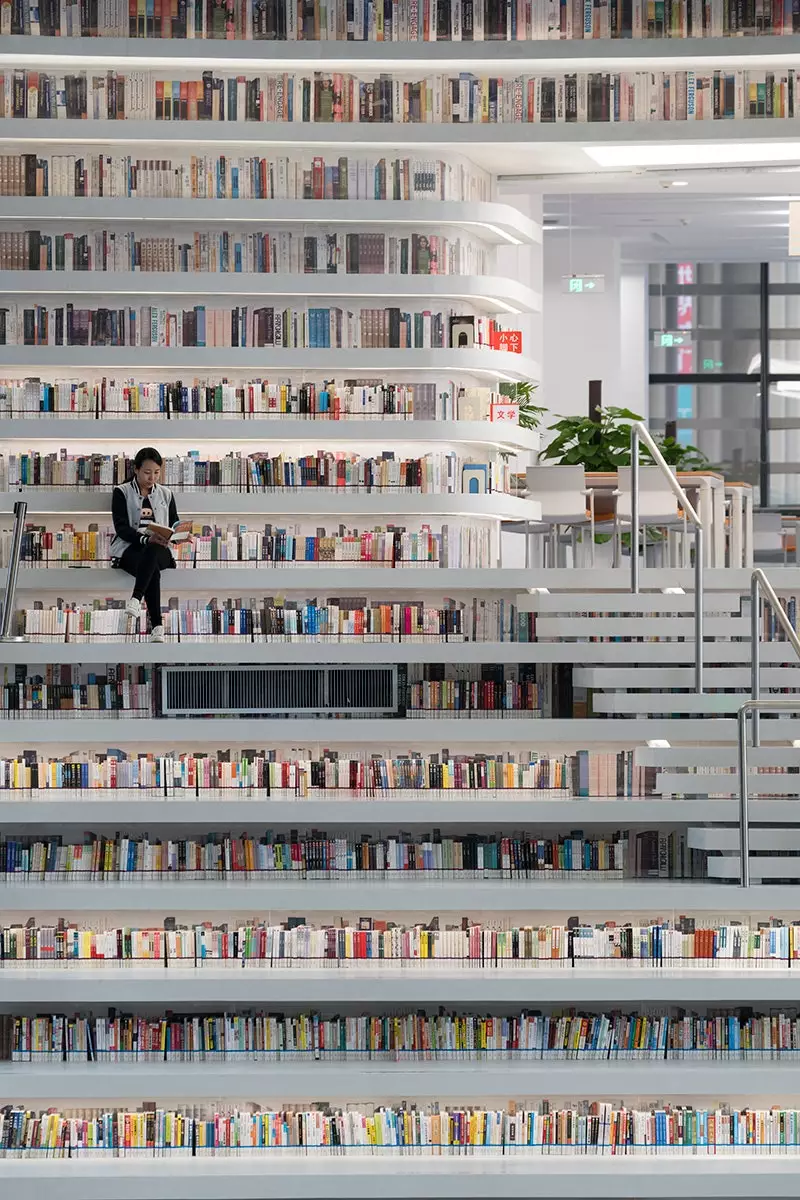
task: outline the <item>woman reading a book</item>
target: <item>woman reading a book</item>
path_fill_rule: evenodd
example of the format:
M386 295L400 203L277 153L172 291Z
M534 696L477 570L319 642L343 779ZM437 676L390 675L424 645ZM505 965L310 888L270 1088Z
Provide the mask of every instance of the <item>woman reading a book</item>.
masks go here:
M164 642L161 602L161 571L176 566L170 545L177 535L187 536L190 522L180 523L173 493L159 482L163 460L159 452L151 447L144 447L135 455L133 479L114 488L112 496L112 516L115 534L111 547L112 566L120 568L135 578L133 592L125 607L126 614L138 622L143 599L150 619L152 642Z

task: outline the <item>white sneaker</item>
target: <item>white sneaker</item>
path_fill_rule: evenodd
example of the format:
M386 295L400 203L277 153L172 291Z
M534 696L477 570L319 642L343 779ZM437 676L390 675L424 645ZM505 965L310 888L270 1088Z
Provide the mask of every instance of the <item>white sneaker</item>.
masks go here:
M164 627L160 625L153 628L151 632L150 639L150 643L164 643L165 639Z
M139 621L141 614L141 601L134 597L130 597L126 603L125 608L126 615L134 620Z

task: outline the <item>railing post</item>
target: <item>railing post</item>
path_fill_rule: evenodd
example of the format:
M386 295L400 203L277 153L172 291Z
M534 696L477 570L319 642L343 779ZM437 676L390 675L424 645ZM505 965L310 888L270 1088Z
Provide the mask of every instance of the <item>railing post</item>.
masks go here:
M704 687L704 530L700 524L695 529L695 686L697 694L703 693Z
M14 605L18 576L22 537L27 510L27 502L18 500L14 505L14 514L15 518L10 555L7 571L6 587L2 611L2 619L0 623L0 643L15 642L24 642L28 639L23 636L13 636L10 632L14 609Z
M747 731L748 705L743 705L738 712L738 754L740 781L740 810L739 814L740 852L740 886L747 889L750 885L749 842L749 802L747 744ZM753 707L753 718L757 710Z
M639 536L639 432L637 427L635 423L631 427L631 542L630 548L631 560L631 594L638 594L640 589Z
M760 604L761 592L759 576L755 571L751 577L751 587L750 591L751 601L751 699L756 703L760 698ZM754 707L752 713L752 742L754 747L758 747L760 743L760 715L758 709Z

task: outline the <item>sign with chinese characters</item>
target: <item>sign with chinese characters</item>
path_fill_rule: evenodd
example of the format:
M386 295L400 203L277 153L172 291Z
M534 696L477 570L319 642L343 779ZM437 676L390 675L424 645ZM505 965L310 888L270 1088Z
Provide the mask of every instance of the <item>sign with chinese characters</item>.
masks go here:
M517 404L510 401L506 402L493 402L490 406L490 422L500 422L507 424L518 425L519 419L519 408Z
M677 331L655 331L653 337L655 348L678 348L687 346L691 344L691 331L687 330L681 330Z
M569 294L600 293L605 293L605 274L583 275L562 275L562 292Z
M522 332L519 330L514 330L494 329L492 336L491 348L521 354L522 350Z

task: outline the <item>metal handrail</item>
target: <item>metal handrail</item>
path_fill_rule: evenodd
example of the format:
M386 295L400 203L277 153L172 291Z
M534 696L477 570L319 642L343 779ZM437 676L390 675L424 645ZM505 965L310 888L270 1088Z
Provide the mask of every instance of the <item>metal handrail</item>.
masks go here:
M10 631L13 614L21 551L22 538L27 510L27 501L17 501L14 505L14 514L15 518L2 612L2 617L0 621L0 643L27 641L27 638L11 635Z
M779 598L763 570L757 568L751 572L751 698L754 702L760 699L761 636L760 617L760 602L762 592L770 604L777 619L799 659L800 659L800 639L791 624ZM753 744L756 748L760 743L759 710L752 710L752 732Z
M704 562L704 529L701 519L689 500L686 492L680 484L675 473L666 461L647 428L642 422L633 422L630 427L631 431L631 592L638 595L640 588L639 538L639 446L642 442L651 454L654 464L659 467L686 516L695 528L695 689L697 693L703 693L703 676Z
M750 885L749 840L749 791L748 780L747 735L748 717L764 711L779 712L800 712L800 701L773 699L764 700L756 699L745 702L738 710L738 727L739 799L740 886L747 889Z

